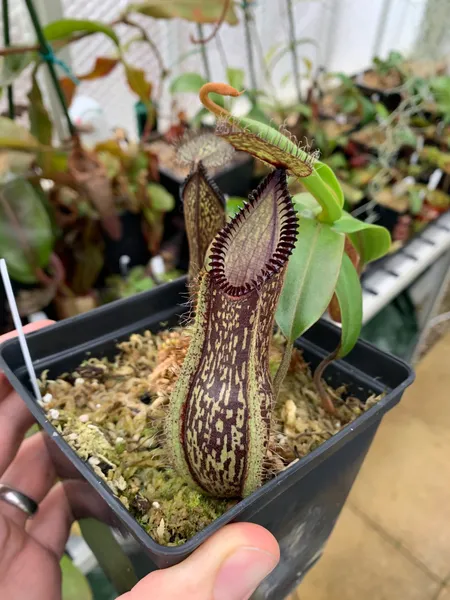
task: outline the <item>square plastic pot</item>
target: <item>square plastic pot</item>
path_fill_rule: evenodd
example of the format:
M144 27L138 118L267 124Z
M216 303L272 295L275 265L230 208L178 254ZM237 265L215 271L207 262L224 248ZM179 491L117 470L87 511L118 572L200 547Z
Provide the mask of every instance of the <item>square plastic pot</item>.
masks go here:
M383 415L399 402L405 388L415 379L413 373L407 364L361 341L345 360L334 363L327 371L327 379L335 386L346 383L350 393L363 398L372 392L386 394L377 404L320 446L235 506L182 546L165 548L156 543L138 524L101 478L72 450L47 419L43 410L33 397L18 342L13 339L0 346L0 367L49 437L49 444L58 472L77 481L82 488L82 494L76 483L68 487L75 498L68 497L75 505L81 494L98 516L121 531L127 538L124 548L132 560L139 578L155 568L167 567L183 560L212 534L229 522L248 521L262 525L271 531L279 541L282 557L279 565L254 594L254 599L279 600L289 593L318 559L340 513ZM186 297L186 279L180 279L156 289L110 304L29 335L28 342L37 372L48 369L51 378L72 370L87 356L113 356L116 352L116 344L133 333L150 329L154 331L177 324L184 309L180 308ZM322 320L296 343L313 367L338 344L339 329Z

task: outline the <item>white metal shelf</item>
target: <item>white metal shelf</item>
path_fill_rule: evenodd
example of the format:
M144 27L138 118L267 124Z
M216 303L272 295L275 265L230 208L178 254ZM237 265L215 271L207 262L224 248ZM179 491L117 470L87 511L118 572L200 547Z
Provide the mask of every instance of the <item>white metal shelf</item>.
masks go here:
M403 249L385 261L382 265L364 278L363 283L363 322L367 323L399 294L418 278L426 269L435 263L437 259L450 249L450 213L445 213L429 226Z

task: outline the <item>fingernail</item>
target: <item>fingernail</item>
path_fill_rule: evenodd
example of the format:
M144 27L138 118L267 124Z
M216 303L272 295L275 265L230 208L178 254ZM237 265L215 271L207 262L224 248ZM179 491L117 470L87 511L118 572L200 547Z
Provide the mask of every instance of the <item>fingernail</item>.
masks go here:
M220 568L215 583L213 596L214 600L247 600L266 576L274 569L278 562L278 558L270 553L251 547L242 547L226 559Z

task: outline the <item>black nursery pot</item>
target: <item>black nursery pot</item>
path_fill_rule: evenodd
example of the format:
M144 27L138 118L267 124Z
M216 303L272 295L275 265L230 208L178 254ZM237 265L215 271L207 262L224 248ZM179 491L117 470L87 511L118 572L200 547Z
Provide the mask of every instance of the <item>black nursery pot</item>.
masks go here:
M381 102L391 113L398 108L402 100L402 96L396 88L387 89L372 87L364 84L364 71L353 78L357 86L364 95L372 100Z
M281 546L281 562L253 595L254 599L279 600L288 594L320 557L382 418L400 399L404 390L414 379L413 372L407 364L361 341L344 361L338 361L329 367L326 378L335 386L347 384L349 393L364 398L372 392L386 394L377 404L320 446L235 506L182 546L165 548L156 543L138 524L87 463L83 462L52 426L32 395L18 341L10 339L0 347L0 367L49 437L48 442L59 474L77 480L84 491L76 493L76 484L70 484L73 496L67 495L73 503L81 496L97 515L129 537L123 547L132 560L139 578L152 570L176 564L184 559L212 534L229 522L248 521L262 525L274 534ZM48 368L51 379L75 368L87 356L114 356L116 344L134 332L159 329L177 324L184 309L179 308L186 298L186 280L180 279L154 290L106 305L88 313L69 319L27 336L32 357L38 373ZM339 329L322 320L296 343L313 367L338 344Z

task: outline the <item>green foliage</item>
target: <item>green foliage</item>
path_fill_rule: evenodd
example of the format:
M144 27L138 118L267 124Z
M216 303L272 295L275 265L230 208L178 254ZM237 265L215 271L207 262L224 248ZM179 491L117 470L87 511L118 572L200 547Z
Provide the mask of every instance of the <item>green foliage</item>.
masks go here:
M243 90L245 74L243 69L235 68L228 67L226 71L227 80L229 84L233 87L238 90Z
M232 196L228 198L227 197L225 211L226 209L226 215L228 219L232 218L240 211L247 201L245 198Z
M341 316L341 339L340 348L337 356L342 357L349 353L355 345L359 337L362 325L363 312L362 297L362 292L358 274L349 257L344 253L341 265L335 291L337 299L339 304Z
M450 123L450 76L446 75L432 78L429 85L437 105L438 112L443 116L446 123Z
M75 34L83 34L102 33L109 37L116 46L119 47L120 43L118 36L111 27L100 22L88 20L70 19L61 19L48 24L43 29L44 37L50 42L71 38Z
M173 79L170 85L170 91L172 94L177 93L198 93L201 87L207 82L200 74L193 72L184 73Z
M333 295L340 270L344 248L345 236L333 230L328 224L319 222L310 218L299 216L299 233L295 248L289 260L285 281L276 312L276 321L285 337L292 342L312 326L324 313Z
M22 283L31 284L37 281L35 272L36 268L45 268L48 264L53 247L53 235L51 222L47 212L33 186L23 179L14 179L0 187L0 256L5 257L11 277Z
M147 185L148 194L150 199L151 204L151 208L159 212L168 212L174 209L175 205L175 200L172 194L169 193L161 184L152 182Z
M14 82L17 77L23 72L23 70L35 60L36 54L32 52L23 52L25 53L11 54L6 56L0 57L0 87L6 86Z
M60 562L60 566L62 574L62 585L61 596L62 600L92 600L93 596L88 581L81 571L76 567L68 556L63 555Z
M395 51L391 51L388 56L386 60L376 57L373 60L373 64L375 68L380 74L384 75L388 74L392 70L396 70L401 72L403 70L401 68L405 60L401 53Z
M138 12L150 17L158 19L162 19L181 18L190 21L200 23L216 23L219 19L221 15L223 7L223 0L145 0L144 2L131 4L126 9L126 13ZM231 2L225 17L225 22L231 25L236 25L238 22L233 2Z
M50 146L52 141L52 124L47 110L43 102L41 90L40 90L36 76L36 72L34 72L32 79L32 86L28 95L29 103L29 111L30 129L31 133L41 144Z
M342 217L333 224L333 230L340 233L344 233L348 235L357 250L363 264L366 264L383 256L389 251L391 244L391 238L388 230L383 227L358 220L348 213L344 211Z

